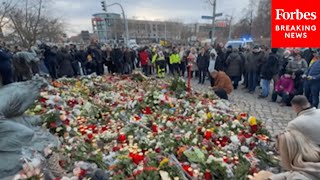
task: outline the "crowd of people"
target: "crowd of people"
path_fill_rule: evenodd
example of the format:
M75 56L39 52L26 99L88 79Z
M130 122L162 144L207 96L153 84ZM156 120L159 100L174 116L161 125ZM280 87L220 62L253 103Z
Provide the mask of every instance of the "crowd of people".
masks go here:
M304 94L314 107L318 107L319 102L320 80L320 49L307 49L302 51L301 49L271 49L264 46L260 46L256 45L251 48L236 48L231 46L225 47L220 43L213 47L207 44L201 47L183 46L178 46L167 48L156 46L145 46L137 50L118 46L113 47L106 45L100 46L95 40L88 47L72 45L73 44L58 48L57 46L49 46L45 44L41 44L37 46L38 52L39 62L26 61L24 56L16 56L21 55L21 51L19 47L9 49L0 44L0 56L1 60L0 68L3 84L7 84L13 81L17 81L28 80L35 74L43 72L48 74L54 79L62 77L72 77L91 74L103 75L106 68L108 73L129 74L136 68L141 68L146 76L155 75L159 78L164 78L168 73L174 75L198 79L199 84L203 84L209 79L211 87L221 98L227 99L232 90L238 89L241 81L244 89L253 94L260 86L261 92L258 98L266 98L271 95L270 101L276 102L279 97L281 97L280 106L290 106L291 101L294 96Z
M17 81L29 80L34 74L48 73L53 80L62 77L73 77L92 74L103 75L106 66L108 73L129 74L136 68L141 68L146 77L155 74L159 78L163 78L169 73L173 75L199 79L198 84L203 84L209 79L211 87L219 97L226 99L234 89L238 89L241 82L248 93L254 93L260 85L262 91L258 98L266 98L271 96L270 100L274 102L281 96L280 105L292 105L293 110L297 113L297 118L291 121L284 132L277 136L277 149L281 158L281 165L287 172L275 175L270 172L262 171L257 175L250 178L255 180L264 179L282 180L289 179L315 180L320 178L320 120L320 110L318 110L320 85L320 49L313 49L309 48L303 51L299 49L284 49L283 53L280 49L271 49L261 46L255 46L251 48L236 48L229 46L225 49L222 44L218 44L214 47L207 45L198 48L194 47L181 46L169 48L146 46L137 50L119 47L99 46L96 42L92 42L88 47L71 45L63 47L51 46L44 44L39 44L37 48L31 48L31 52L23 52L18 46L12 49L0 44L0 73L4 85Z

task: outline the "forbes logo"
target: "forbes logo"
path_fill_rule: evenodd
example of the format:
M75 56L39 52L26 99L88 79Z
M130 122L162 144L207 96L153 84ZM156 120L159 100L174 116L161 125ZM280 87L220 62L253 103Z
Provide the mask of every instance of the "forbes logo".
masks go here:
M300 12L299 8L298 10L297 8L296 11L292 12L287 12L283 9L275 9L276 11L276 19L274 20L316 20L317 18L317 13L315 12Z

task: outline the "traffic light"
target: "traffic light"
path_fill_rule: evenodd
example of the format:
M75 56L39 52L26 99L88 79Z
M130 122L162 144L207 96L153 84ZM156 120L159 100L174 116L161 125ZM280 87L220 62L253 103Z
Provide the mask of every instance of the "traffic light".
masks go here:
M210 30L209 33L209 39L213 38L212 37L212 30Z
M101 2L102 10L105 11L106 11L106 4L104 0L102 1Z

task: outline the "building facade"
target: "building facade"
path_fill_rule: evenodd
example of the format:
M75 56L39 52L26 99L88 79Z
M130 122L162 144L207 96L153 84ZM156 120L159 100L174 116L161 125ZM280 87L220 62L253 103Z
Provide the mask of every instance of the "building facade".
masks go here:
M173 43L186 43L192 41L200 41L209 38L209 35L212 28L211 24L198 23L192 24L184 24L180 22L166 21L156 21L144 20L128 19L129 40L134 39L139 44L158 43L162 41L167 41ZM96 36L100 42L105 43L120 43L124 42L125 34L125 24L123 19L120 14L112 13L98 13L93 15L92 21L93 31ZM227 24L225 20L221 21L216 21L216 30L215 34L218 36L224 36L228 29Z
M113 39L118 37L119 34L115 34L113 31L120 19L120 14L112 13L95 13L97 14L93 14L93 18L90 20L92 21L93 33L95 34L99 41L104 43L108 42L109 39Z

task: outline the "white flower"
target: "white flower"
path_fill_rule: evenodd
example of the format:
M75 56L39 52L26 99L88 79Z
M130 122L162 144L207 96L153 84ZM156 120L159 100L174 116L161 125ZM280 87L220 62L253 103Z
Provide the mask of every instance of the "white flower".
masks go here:
M34 111L40 111L42 109L41 105L37 105L34 109Z
M196 138L195 137L192 141L193 144L197 144L198 143L198 139Z
M187 139L190 139L192 132L188 131L190 132L188 132L183 136Z
M62 127L58 127L56 130L56 132L60 132L63 128Z
M240 143L239 142L238 136L234 135L230 137L230 139L232 142L232 143L236 144Z
M249 152L249 148L245 146L241 146L241 151L244 153L248 153Z
M67 131L68 132L69 132L73 129L69 126L68 125L66 129Z
M61 180L72 180L70 178L66 177L62 177Z
M225 123L221 125L221 128L227 128L229 126Z
M171 121L167 121L166 126L171 127L173 127L173 123Z

